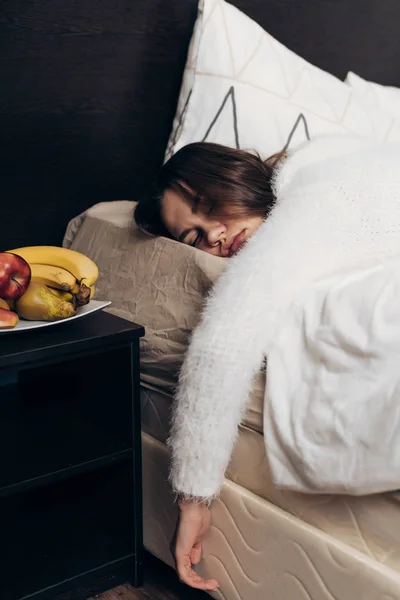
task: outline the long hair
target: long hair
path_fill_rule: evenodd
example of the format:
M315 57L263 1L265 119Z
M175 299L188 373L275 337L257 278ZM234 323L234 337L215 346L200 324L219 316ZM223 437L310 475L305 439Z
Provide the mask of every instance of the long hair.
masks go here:
M161 200L164 192L169 189L175 190L193 206L194 210L217 217L226 215L242 217L251 216L267 216L275 201L272 188L272 179L274 168L285 153L277 153L264 162L258 154L236 149L213 143L201 142L186 145L173 155L160 169L156 183L154 192L144 197L137 205L134 216L137 224L143 229L153 234L171 237L161 220Z

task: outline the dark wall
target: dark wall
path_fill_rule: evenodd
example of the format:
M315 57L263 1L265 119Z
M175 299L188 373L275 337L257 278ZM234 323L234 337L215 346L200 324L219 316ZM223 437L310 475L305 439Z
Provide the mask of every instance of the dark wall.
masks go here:
M197 0L2 0L0 14L0 180L1 184L0 249L30 244L60 244L68 220L96 202L115 199L135 199L161 164L175 109L188 46L197 9ZM349 69L382 83L400 86L400 37L397 32L400 19L400 1L394 0L233 0L236 5L258 21L275 37L315 64L343 78Z
M400 37L399 33L400 13L400 0L233 0L233 3L262 25L274 37L312 63L342 79L351 70L366 78L383 84L400 86Z
M1 176L0 249L30 244L60 244L65 227L70 218L94 203L106 200L135 198L161 162L173 119L188 45L197 10L195 1L135 0L7 0L2 3L0 22L0 154Z

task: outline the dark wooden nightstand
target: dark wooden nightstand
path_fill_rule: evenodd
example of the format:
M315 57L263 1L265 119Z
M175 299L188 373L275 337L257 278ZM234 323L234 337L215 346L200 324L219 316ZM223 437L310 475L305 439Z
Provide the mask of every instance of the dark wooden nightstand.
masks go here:
M52 599L59 594L107 575L113 576L116 585L119 581L119 572L134 585L141 584L143 555L141 461L141 425L139 379L139 342L145 331L142 327L102 311L77 320L38 330L1 335L0 342L0 596L2 600Z

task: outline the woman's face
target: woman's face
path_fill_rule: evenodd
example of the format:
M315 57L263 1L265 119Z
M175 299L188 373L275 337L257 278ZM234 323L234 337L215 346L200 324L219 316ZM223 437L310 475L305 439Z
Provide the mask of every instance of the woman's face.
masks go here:
M244 217L212 217L199 212L193 212L193 206L177 192L168 188L164 193L161 202L161 217L165 226L174 238L179 241L197 248L210 254L223 257L230 257L237 253L258 228L264 219L260 216Z

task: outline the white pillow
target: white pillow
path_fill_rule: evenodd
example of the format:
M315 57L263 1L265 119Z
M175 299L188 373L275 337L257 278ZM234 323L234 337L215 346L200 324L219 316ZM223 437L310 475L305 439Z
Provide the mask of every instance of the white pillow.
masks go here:
M265 157L283 149L300 114L304 115L311 135L349 132L375 138L379 141L400 140L400 124L389 115L373 106L336 77L308 63L277 41L252 20L236 8L223 0L200 0L199 13L192 38L176 115L166 154L166 159L182 146L195 141L206 140L258 151ZM306 128L301 123L294 133L291 148L306 140Z
M386 86L365 80L358 75L350 71L347 75L345 82L361 96L362 96L372 105L388 113L396 119L400 120L400 89L392 86Z

